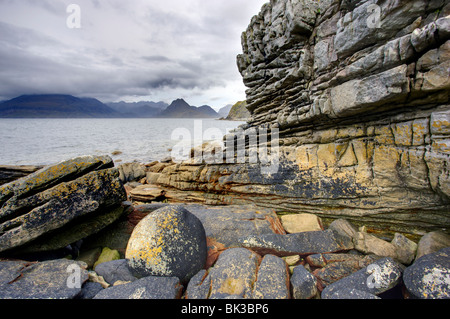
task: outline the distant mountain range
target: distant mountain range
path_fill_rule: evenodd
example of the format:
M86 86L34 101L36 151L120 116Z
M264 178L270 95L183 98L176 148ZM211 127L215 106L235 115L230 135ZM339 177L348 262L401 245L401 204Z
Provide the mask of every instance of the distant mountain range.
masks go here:
M220 118L219 114L209 106L206 105L198 107L192 106L182 99L178 99L174 101L169 105L163 102L144 102L130 103L122 102L105 104L96 99L90 98L80 98L69 95L58 95L25 95L17 97L7 101L0 102L0 118Z
M118 117L119 113L96 99L88 98L79 98L68 95L23 95L1 103L0 106L0 117L3 118L91 118L106 117L104 118Z

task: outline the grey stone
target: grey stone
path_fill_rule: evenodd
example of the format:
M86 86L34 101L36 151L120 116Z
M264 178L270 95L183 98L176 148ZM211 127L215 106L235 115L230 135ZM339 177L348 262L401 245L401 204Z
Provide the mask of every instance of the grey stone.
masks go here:
M298 265L300 266L295 267L290 282L292 287L293 295L292 297L295 299L310 299L314 297L318 292L317 285L317 280L311 273L307 271L303 265Z
M410 240L402 234L396 233L391 243L396 247L396 256L397 260L406 265L410 264L414 261L416 254L418 246L416 243Z
M77 299L92 299L99 293L104 289L100 283L94 282L86 282L83 286L81 292L77 297Z
M180 299L183 287L180 283L178 278L174 277L159 277L149 276L130 283L112 287L103 290L96 295L93 299L113 299L117 300L124 299Z
M323 290L321 295L322 299L327 299L332 296L337 292L343 289L354 289L375 295L378 295L395 287L400 281L402 276L403 270L402 266L394 261L392 258L382 258L370 265L340 280L335 282L328 286Z
M364 300L375 299L382 299L377 296L368 292L359 290L352 288L344 288L342 289L334 292L330 295L327 296L327 299L336 299L353 300L360 299Z
M249 248L263 255L268 254L273 254L278 256L303 255L308 255L320 253L329 253L349 250L353 248L353 244L349 238L342 236L331 230L325 230L327 231L306 232L293 234L281 235L273 234L257 236L245 236L239 239L239 240L243 247Z
M405 269L403 280L406 287L409 292L413 297L423 299L450 299L450 248L445 248L440 251L423 256L416 260L413 265Z
M186 299L207 299L209 295L211 277L207 277L209 281L205 282L205 279L208 273L207 270L203 269L193 277L190 280L186 290Z
M215 265L207 271L200 271L189 283L187 290L187 298L192 299L225 299L230 298L251 299L253 296L253 289L257 276L258 267L261 257L252 251L242 248L228 249L221 253Z
M122 281L126 282L131 281L131 282L137 280L133 275L130 269L129 269L127 260L123 259L118 260L114 260L109 262L102 263L95 267L95 271L98 275L104 277L105 281L112 285L117 281Z
M13 262L15 263L7 262L4 264L0 261L0 299L72 299L77 297L81 292L83 283L88 280L88 274L86 270L86 264L63 259L37 263Z
M420 240L418 244L416 259L418 259L423 256L426 255L437 252L442 249L450 246L450 235L444 233L439 231L433 231L435 232L430 232L424 235Z
M273 255L265 255L259 267L257 275L257 279L254 285L253 294L253 299L289 299L290 294L289 291L289 273L285 261L282 259Z
M245 205L239 206L235 205L220 207L197 205L186 205L185 207L201 221L205 229L207 237L212 238L229 248L240 246L239 237L251 234L256 236L266 234L280 233L282 226L275 212L270 209L263 209Z

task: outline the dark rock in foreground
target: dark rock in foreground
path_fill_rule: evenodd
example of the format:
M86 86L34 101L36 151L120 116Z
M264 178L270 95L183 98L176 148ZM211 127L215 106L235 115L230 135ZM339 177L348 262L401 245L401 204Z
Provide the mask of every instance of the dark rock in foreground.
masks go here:
M179 299L181 296L183 286L179 284L179 279L175 277L155 277L149 276L130 283L109 288L102 291L95 296L94 299Z
M60 260L55 260L39 263L29 263L17 261L12 261L0 262L0 299L74 299L81 291L82 284L88 280L88 274L84 263L62 259Z
M423 299L450 299L450 247L441 250L438 252L426 255L420 258L412 265L405 270L404 275L404 282L407 289L412 296L413 297Z
M397 263L391 258L382 258L370 265L326 287L323 291L321 297L324 299L335 298L336 294L340 295L339 291L343 290L354 289L359 291L362 293L368 293L374 295L378 295L395 287L401 280L403 270L401 265Z

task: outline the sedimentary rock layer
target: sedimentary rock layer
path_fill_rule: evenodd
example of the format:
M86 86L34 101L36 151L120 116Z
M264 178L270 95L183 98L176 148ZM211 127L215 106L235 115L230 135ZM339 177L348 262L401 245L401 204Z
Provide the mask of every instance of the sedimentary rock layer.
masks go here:
M253 203L279 211L315 213L326 219L343 217L375 228L421 234L429 230L443 229L447 232L450 224L450 178L448 165L450 152L450 105L449 100L450 78L450 4L446 1L353 1L341 0L313 1L276 0L264 5L242 36L243 53L238 56L237 63L247 88L247 101L252 117L239 134L251 136L256 129L279 132L279 149L269 137L268 147L278 158L273 170L264 171L260 142L257 147L259 162L238 163L238 153L226 163L205 164L191 162L165 168L156 183L185 190L203 190L210 203ZM251 154L251 138L247 138L247 156ZM227 150L238 149L237 144L231 145L228 138Z

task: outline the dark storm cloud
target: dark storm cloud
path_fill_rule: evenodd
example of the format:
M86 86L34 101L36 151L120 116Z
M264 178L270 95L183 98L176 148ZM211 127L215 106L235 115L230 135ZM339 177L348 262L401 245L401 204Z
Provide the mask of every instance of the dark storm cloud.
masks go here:
M196 0L184 1L178 0L152 1L136 0L127 2L118 0L22 1L0 0L0 100L22 94L39 93L60 93L96 97L108 101L133 97L137 99L166 99L177 98L184 94L198 99L198 104L204 104L208 101L219 100L229 103L242 96L244 89L235 64L235 56L240 53L240 33L245 30L252 16L258 12L265 0ZM65 25L68 14L65 10L69 3L78 3L81 9L82 29L70 29Z

